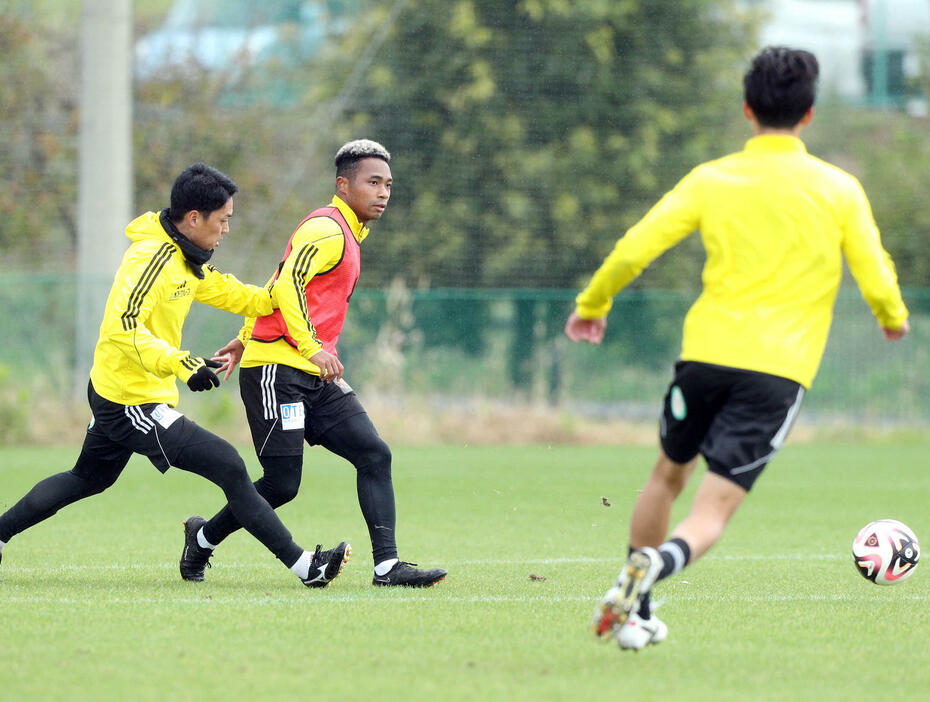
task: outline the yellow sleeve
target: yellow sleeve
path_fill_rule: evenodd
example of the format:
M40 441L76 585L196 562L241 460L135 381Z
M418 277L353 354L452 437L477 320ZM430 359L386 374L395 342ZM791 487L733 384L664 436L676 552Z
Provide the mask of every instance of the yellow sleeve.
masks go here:
M204 265L203 269L205 276L197 288L195 299L204 304L233 313L252 317L270 314L275 308L271 293L264 288L243 283L231 274L224 274L211 265Z
M173 244L161 244L160 246L138 245L127 253L116 275L99 333L102 340L107 340L149 373L162 378L175 375L185 383L204 362L158 337L147 328L147 322L173 284L169 276L161 275L175 250Z
M306 286L315 275L328 271L342 260L345 242L342 231L338 224L329 218L320 217L307 220L293 236L291 251L283 263L272 290L273 295L291 336L297 344L298 351L303 358L309 359L323 348L317 337L315 329L309 315L305 291Z
M256 316L246 316L243 325L238 332L237 337L245 348L251 338L253 328L256 320ZM273 275L266 283L264 288L271 294L275 278ZM276 307L277 304L273 297L272 298L273 303Z
M614 296L641 273L653 260L697 229L700 224L700 213L696 193L695 180L692 173L681 181L658 202L643 218L626 232L596 272L587 286L576 298L576 314L584 319L599 319L605 317L611 309Z
M867 197L860 184L855 180L855 189L846 208L847 218L844 224L843 251L851 272L856 280L862 294L880 325L889 329L899 329L908 318L908 311L902 298L893 261L881 243L879 231L875 223Z

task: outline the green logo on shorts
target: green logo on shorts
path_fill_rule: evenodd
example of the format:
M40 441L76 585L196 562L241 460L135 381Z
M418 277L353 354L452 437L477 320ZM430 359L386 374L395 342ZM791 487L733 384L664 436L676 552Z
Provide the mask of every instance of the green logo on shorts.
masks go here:
M672 415L676 420L681 421L687 416L687 406L682 392L677 385L671 388L670 397L670 407Z

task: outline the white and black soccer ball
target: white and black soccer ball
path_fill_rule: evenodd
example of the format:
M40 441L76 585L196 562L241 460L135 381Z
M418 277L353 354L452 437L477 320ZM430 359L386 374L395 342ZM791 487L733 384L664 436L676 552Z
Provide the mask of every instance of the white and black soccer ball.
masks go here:
M914 571L919 561L920 549L916 535L909 527L898 521L890 519L883 519L869 523L860 530L853 542L852 551L855 564L861 575L871 582L881 585L892 585L907 579Z

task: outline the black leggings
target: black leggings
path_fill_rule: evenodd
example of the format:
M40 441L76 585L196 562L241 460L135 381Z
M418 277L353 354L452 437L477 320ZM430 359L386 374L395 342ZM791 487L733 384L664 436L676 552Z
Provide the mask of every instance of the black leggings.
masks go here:
M194 424L189 437L172 462L177 468L203 476L222 489L229 503L230 508L242 525L289 568L298 560L304 550L293 541L289 532L269 505L253 487L243 460L228 442ZM53 475L39 482L18 502L0 517L0 541L8 541L15 535L55 514L62 508L77 501L102 492L115 483L133 452L127 450L117 457L103 459L89 450L90 441L85 441L85 446L72 470Z
M395 504L391 473L391 452L386 443L381 439L367 414L359 414L350 417L330 428L319 439L319 443L327 449L351 462L357 470L357 489L359 504L368 527L375 563L397 557L395 533L396 519ZM254 485L257 491L274 509L294 499L298 492L301 480L303 456L259 456L264 474ZM204 526L204 537L215 546L241 526L228 504Z

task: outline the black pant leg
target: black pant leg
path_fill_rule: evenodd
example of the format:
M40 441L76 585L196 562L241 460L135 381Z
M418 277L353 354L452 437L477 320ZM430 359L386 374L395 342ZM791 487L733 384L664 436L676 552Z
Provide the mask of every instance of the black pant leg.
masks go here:
M62 508L79 500L104 491L117 480L132 453L101 436L88 432L81 452L72 470L53 475L39 482L21 499L0 517L0 541L7 542L14 536L57 513Z
M391 450L379 435L367 414L356 414L329 428L318 440L322 446L351 462L357 470L357 489L359 504L368 527L372 545L374 563L397 557L396 534L396 513L391 471Z
M219 486L225 494L230 509L237 522L264 545L283 563L289 567L299 559L304 550L293 541L291 535L267 501L259 495L249 476L244 462L230 443L191 422L188 435L171 463L177 467L202 476Z
M260 456L259 460L263 469L263 477L256 481L254 485L259 495L267 501L272 508L276 509L296 497L301 482L302 464L302 455L296 456ZM236 518L228 503L204 526L204 536L212 545L217 545L242 526Z

